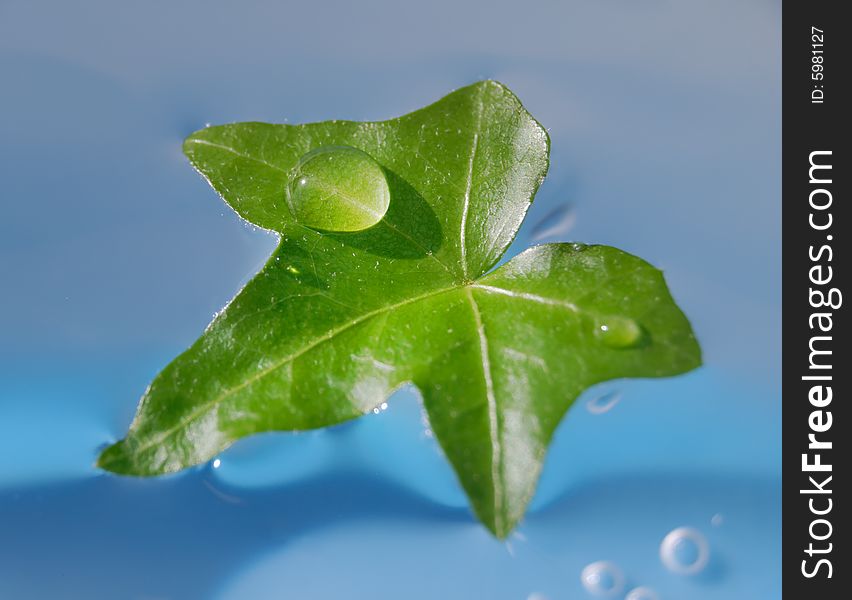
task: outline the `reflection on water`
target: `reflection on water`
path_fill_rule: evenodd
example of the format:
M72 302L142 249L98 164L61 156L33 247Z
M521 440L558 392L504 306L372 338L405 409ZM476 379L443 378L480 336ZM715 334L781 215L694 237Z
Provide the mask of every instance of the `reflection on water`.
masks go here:
M779 596L780 471L778 126L780 90L777 10L771 3L713 2L675 3L565 2L523 13L501 0L479 5L436 0L425 9L376 6L377 20L353 4L275 6L250 1L221 8L198 1L135 8L94 0L84 12L67 3L5 2L0 10L0 178L3 182L0 247L0 598L340 598L341 583L352 598L589 598L578 573L600 559L615 563L624 575L623 593L638 598L774 598ZM481 77L495 77L511 86L552 135L552 168L509 255L540 241L566 240L614 244L661 267L702 342L707 366L682 378L617 382L620 404L605 385L587 392L557 432L529 515L509 551L477 525L410 388L400 391L372 416L328 431L261 436L241 442L206 466L152 481L99 474L92 465L98 449L124 433L140 395L159 368L187 346L273 250L275 238L240 223L179 154L182 138L209 123L255 120L300 122L328 118L381 119L405 113ZM378 255L388 233L378 227L359 233L339 233ZM430 249L440 241L433 214L418 215ZM683 526L703 537L680 536L663 551L660 541ZM282 23L323 23L322 27L289 27L282 36ZM418 210L417 195L408 193L409 209Z
M612 391L594 397L586 402L586 408L590 413L598 415L608 412L614 408L620 401L622 397L620 392Z
M576 215L571 205L566 202L557 206L536 222L531 231L531 237L534 242L557 241L565 241L565 235L570 231L574 224L576 219Z

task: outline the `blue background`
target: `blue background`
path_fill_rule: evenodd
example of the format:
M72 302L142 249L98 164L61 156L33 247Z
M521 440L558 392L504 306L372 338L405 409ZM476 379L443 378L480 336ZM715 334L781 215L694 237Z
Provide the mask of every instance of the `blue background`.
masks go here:
M319 598L590 598L579 580L583 566L601 559L617 564L630 586L650 586L663 598L756 600L780 598L780 2L767 0L652 0L356 2L50 2L1 0L0 5L0 577L0 598L170 599ZM196 338L213 315L265 261L276 240L240 221L189 166L179 150L183 137L206 124L248 120L301 122L339 118L376 121L408 112L482 77L499 79L511 87L552 136L552 167L510 255L537 241L569 240L616 245L663 267L673 294L690 317L705 351L706 366L678 379L609 382L590 390L576 403L557 432L532 509L514 537L499 543L472 519L456 481L425 426L415 392L404 389L380 414L328 431L260 436L240 442L213 464L157 480L118 479L91 466L99 448L123 436L143 389L158 370ZM658 558L661 539L676 526L692 526L708 539L712 558L702 573L688 577L668 571ZM621 399L603 415L587 408L607 392Z

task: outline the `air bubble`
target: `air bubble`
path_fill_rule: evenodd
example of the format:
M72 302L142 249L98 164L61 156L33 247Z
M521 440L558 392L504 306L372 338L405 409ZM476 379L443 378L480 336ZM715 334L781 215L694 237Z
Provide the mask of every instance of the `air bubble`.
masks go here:
M653 590L647 587L638 587L633 589L625 596L625 600L659 600L658 594Z
M709 545L703 534L694 528L686 527L679 527L667 534L660 545L660 557L663 564L666 568L675 573L685 575L694 575L701 572L708 565L710 554Z
M622 571L614 564L608 561L598 561L588 565L582 570L581 577L581 581L585 589L591 594L598 597L612 598L617 596L623 591L625 579Z
M286 190L286 198L293 217L301 224L316 229L330 231L359 231L373 226L384 217L390 202L390 191L382 167L365 152L348 146L329 146L316 149L304 155L290 174Z

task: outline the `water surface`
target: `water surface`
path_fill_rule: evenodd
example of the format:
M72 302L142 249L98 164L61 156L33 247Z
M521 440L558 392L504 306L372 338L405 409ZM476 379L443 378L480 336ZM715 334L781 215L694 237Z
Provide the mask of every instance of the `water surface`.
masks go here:
M0 202L0 597L113 599L374 598L591 599L579 574L597 560L615 564L625 578L618 599L640 585L665 598L759 600L780 598L780 13L778 3L721 1L432 2L406 6L381 0L366 3L152 2L130 7L110 2L11 2L0 3ZM191 169L179 150L183 137L206 124L248 120L300 122L333 118L380 119L400 115L480 78L496 78L509 85L552 134L552 169L509 256L536 242L563 240L613 244L663 267L674 296L689 315L705 351L706 367L673 379L611 382L589 390L575 405L557 433L529 516L507 543L495 541L472 519L461 491L422 420L416 393L404 389L378 414L330 431L260 436L240 442L214 463L156 481L118 478L91 466L99 448L123 435L142 391L156 372L197 337L211 317L264 262L276 240L240 222ZM660 542L677 527L693 527L707 539L710 560L697 576L674 573L659 560Z

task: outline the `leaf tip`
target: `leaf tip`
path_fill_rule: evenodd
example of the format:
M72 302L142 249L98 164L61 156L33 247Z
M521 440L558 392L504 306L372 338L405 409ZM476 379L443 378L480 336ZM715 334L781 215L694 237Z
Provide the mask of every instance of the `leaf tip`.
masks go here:
M527 116L535 128L537 134L543 144L545 153L547 158L547 165L549 168L549 158L551 147L551 142L550 135L547 129L527 110L526 106L515 93L508 86L497 80L491 79L486 79L475 83L472 87L481 87L485 89L491 88L512 99L513 103ZM545 177L547 168L541 176L541 181Z
M192 133L185 138L182 143L182 151L185 156L191 160L193 156L193 150L196 142L200 139L199 134L204 130L200 130Z
M100 469L114 473L123 474L127 472L124 458L123 441L120 441L107 447L100 453L95 462L95 466Z
M523 518L528 500L522 501L522 505L513 508L505 507L502 509L493 506L485 506L469 495L471 499L471 508L473 515L496 539L501 540L507 539L520 523Z
M504 515L502 518L496 518L481 521L495 538L502 541L506 540L519 524L520 519L513 519Z

